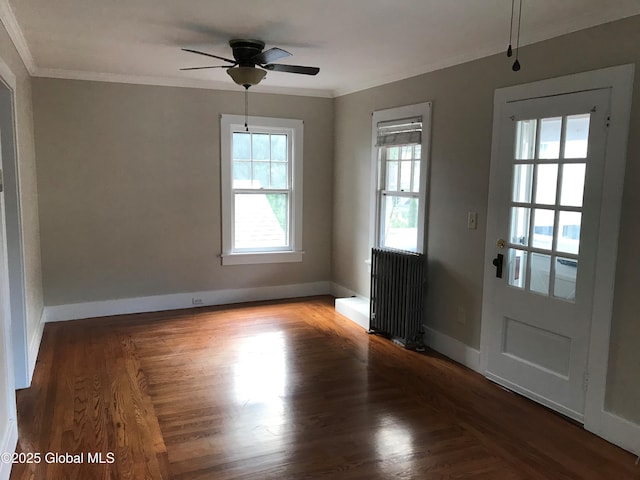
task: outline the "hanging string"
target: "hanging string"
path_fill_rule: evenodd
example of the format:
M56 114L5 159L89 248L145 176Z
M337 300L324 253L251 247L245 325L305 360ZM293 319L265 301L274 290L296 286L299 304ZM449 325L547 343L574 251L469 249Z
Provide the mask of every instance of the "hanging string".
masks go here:
M247 132L249 131L248 126L248 86L245 86L245 129Z
M511 13L510 26L509 43L507 53L507 57L511 57L513 53L512 48L512 42L513 26L514 10L515 0L512 0L512 6Z
M514 64L513 62L512 70L516 72L520 70L521 66L518 59L519 53L520 33L521 27L522 5L522 0L519 0L519 8L518 25L516 45L516 58Z

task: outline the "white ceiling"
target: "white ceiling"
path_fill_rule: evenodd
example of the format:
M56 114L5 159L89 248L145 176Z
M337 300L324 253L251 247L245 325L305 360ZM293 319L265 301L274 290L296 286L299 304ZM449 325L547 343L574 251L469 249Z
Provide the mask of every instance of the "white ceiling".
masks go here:
M180 67L222 64L216 60L181 51L184 46L231 58L227 41L232 38L256 38L289 51L294 55L280 62L321 67L316 77L269 71L266 79L252 90L323 96L336 96L505 51L509 40L510 0L8 0L0 0L0 16L33 76L89 79L208 88L239 89L222 69L181 72ZM527 44L640 13L640 0L523 0L521 44ZM505 57L505 68L509 68L510 61Z

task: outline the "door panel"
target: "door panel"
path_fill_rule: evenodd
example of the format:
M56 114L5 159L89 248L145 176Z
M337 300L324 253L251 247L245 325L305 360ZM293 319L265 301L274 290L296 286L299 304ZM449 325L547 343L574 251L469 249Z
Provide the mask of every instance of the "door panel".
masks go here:
M498 155L493 159L489 214L497 219L488 229L488 241L496 242L495 255L504 254L503 278L493 275L486 327L490 331L487 359L487 377L546 404L575 419L582 420L584 409L584 388L595 275L595 258L600 209L610 90L603 89L513 102L506 105L499 120ZM487 258L487 275L496 269Z

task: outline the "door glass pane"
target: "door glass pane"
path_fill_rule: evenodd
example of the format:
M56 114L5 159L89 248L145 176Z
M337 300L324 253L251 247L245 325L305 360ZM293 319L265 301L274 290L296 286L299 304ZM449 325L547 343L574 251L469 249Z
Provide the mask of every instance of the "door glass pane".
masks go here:
M261 249L288 246L288 194L268 194L257 193L253 194L234 194L234 249Z
M557 176L558 172L558 164L541 164L537 166L535 203L540 204L552 205L556 203Z
M388 161L386 165L387 165L386 178L386 182L385 189L391 191L398 191L398 163L400 162L394 161Z
M537 293L548 295L549 293L549 282L550 274L551 256L537 253L531 253L531 263L530 270L531 274L530 283L530 290Z
M584 186L585 182L586 164L565 164L563 167L563 171L560 205L581 207L583 202Z
M523 289L525 285L527 252L522 250L513 249L509 249L508 254L508 285Z
M381 246L391 248L412 251L417 251L418 209L418 199L411 197L403 197L391 195L384 195L383 200L384 230L381 234Z
M586 158L588 151L588 140L590 120L590 114L567 116L566 127L565 150L564 158Z
M578 262L574 259L564 258L559 257L556 259L555 272L554 296L566 300L574 302L575 298L576 283Z
M552 250L552 245L554 230L554 210L540 209L534 209L533 236L532 247L549 250Z
M575 254L579 253L581 220L581 213L579 212L561 211L559 215L559 221L557 251L562 252Z
M412 159L413 151L413 147L411 146L404 146L403 145L401 155L402 160L410 160Z
M530 203L531 199L533 172L533 164L514 164L513 187L512 201L520 203Z
M420 144L416 144L415 146L414 144L414 159L420 159L421 157L421 146Z
M510 233L509 242L513 244L528 245L530 218L530 213L531 209L520 207L511 207L511 214Z
M552 118L545 118L541 120L540 134L539 157L541 159L559 159L562 117L554 117Z
M534 159L535 155L535 142L536 136L537 120L533 119L529 120L518 121L516 127L516 138L515 159L520 160L527 160Z

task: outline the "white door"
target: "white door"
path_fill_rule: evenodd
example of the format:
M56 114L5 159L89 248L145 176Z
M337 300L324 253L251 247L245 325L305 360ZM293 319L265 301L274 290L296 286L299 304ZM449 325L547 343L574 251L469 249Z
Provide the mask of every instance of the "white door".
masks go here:
M494 124L498 126L497 144L492 161L490 193L487 241L493 244L493 256L487 259L483 327L487 329L486 376L491 379L577 420L583 420L595 270L610 95L610 88L511 102L507 104Z

